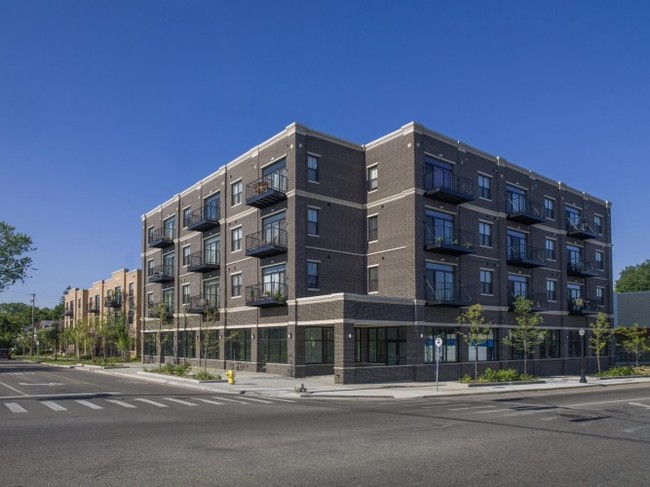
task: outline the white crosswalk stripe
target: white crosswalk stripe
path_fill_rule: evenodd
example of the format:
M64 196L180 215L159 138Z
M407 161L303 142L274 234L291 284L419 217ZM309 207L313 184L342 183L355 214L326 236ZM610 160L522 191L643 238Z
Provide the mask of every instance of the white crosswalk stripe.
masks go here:
M42 404L55 411L65 411L68 409L64 407L55 402L51 401L42 401Z
M268 404L272 404L274 402L272 401L265 400L249 397L244 397L243 399L246 401L250 401L260 403Z
M115 399L106 399L107 402L118 405L125 408L137 408L137 406Z
M244 401L227 398L221 397L215 397L215 399L217 399L229 402L248 405L250 404Z
M23 407L16 403L5 403L6 406L14 413L23 413L27 412L27 410L23 408Z
M166 408L169 406L167 405L159 402L144 398L137 398L134 400L148 404L150 404L160 408Z
M77 403L92 409L99 410L97 409L102 409L104 408L96 404L86 400L76 400Z
M178 399L169 397L164 397L163 399L173 402L189 406L197 406L197 404L195 403L191 403L191 402Z
M202 398L192 398L195 400L201 401L209 404L218 405L224 405L224 403Z

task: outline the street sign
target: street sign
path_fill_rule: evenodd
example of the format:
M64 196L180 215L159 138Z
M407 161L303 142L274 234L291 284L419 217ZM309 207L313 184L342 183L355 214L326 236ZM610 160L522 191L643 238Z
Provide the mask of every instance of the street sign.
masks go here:
M442 338L438 337L435 339L435 343L436 347L441 347L443 343L443 342Z

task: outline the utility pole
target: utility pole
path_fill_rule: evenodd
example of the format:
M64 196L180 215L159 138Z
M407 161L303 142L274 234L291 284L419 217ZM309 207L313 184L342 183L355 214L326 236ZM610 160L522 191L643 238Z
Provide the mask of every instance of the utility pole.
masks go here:
M35 338L35 326L34 317L35 297L35 293L31 293L32 299L32 309L31 318L32 334L32 338L30 348L30 356L33 356L33 350Z

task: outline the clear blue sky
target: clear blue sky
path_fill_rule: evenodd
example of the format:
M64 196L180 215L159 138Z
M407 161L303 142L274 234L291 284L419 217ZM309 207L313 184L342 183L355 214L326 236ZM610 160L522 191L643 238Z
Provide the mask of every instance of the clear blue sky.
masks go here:
M650 258L650 226L647 219L650 163L650 1L385 1L322 0L318 1L0 0L0 218L32 237L36 247L33 277L1 294L0 301L30 301L28 293L35 292L37 306L55 306L66 286L85 287L122 267L140 267L141 215L295 121L356 143L367 143L414 119L432 129L614 203L614 273Z

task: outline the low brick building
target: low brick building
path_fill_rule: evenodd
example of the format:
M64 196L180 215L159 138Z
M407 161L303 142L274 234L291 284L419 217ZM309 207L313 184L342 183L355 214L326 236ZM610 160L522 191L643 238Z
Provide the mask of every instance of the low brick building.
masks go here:
M536 374L574 373L580 369L580 327L586 327L598 310L611 314L611 204L412 122L372 143L358 145L294 124L143 215L143 357L149 361L187 361L194 364L204 357L213 367L234 367L296 376L333 374L336 383L400 380L424 381L433 379L434 338L442 337L440 378L453 379L473 370L474 349L460 340L456 318L471 303L481 303L491 324L490 339L477 350L481 367L521 367L521 357L501 340L515 324L511 304L518 295L528 297L543 317L546 339L536 350L529 368Z

